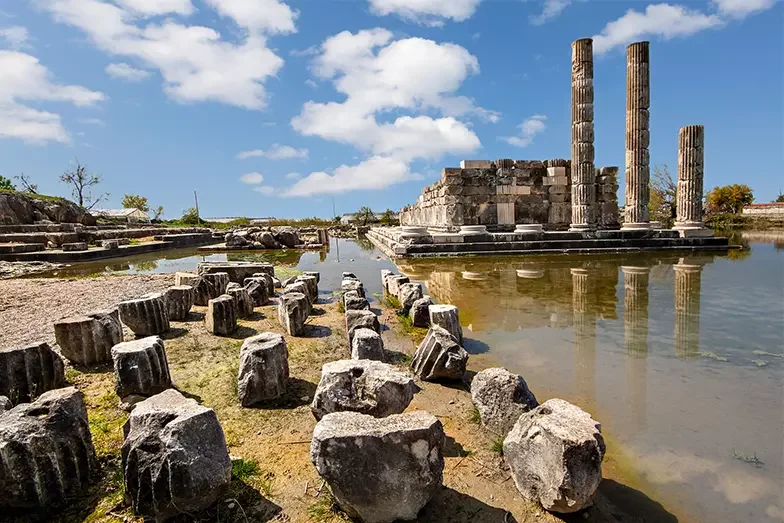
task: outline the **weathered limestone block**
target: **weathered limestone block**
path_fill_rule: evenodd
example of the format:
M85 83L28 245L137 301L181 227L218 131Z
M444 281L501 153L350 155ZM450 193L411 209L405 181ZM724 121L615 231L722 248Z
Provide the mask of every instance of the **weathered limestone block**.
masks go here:
M110 310L94 312L84 316L72 317L55 323L54 328L56 340L62 354L71 362L78 365L89 365L111 361L111 349L114 345L123 341L123 330L120 321L118 309L114 308Z
M433 324L413 357L411 365L415 374L424 380L430 381L442 379L460 380L464 375L469 355L447 330L437 325Z
M131 395L150 396L171 388L172 384L163 340L157 336L148 337L115 345L111 350L114 367L116 393L121 398Z
M119 312L121 321L132 330L137 337L141 337L155 335L164 333L168 331L170 327L169 318L167 313L167 309L163 294L159 293L149 294L137 299L124 301L118 304Z
M186 272L175 272L175 286L181 286L186 285L195 286L196 282L201 278L198 274Z
M349 342L349 346L352 346L354 331L360 328L368 328L380 334L380 324L378 318L372 311L366 310L346 310L345 316L346 322L346 330Z
M349 280L343 279L341 286L341 292L345 293L351 291L356 291L361 297L366 298L366 296L363 284L358 280Z
M318 421L329 413L345 411L350 411L377 417L383 417L401 413L408 407L417 389L413 378L389 365L378 361L354 359L350 360L341 360L325 364L322 368L321 379L310 408Z
M501 435L505 436L513 427L522 414L538 406L538 402L522 377L512 373L504 368L490 368L479 372L474 377L471 384L471 393L473 402L479 412L481 420L483 426Z
M368 302L364 297L360 296L357 291L348 291L343 296L344 306L344 310L369 310L370 306Z
M244 284L255 306L263 306L269 301L270 293L269 295L267 284L263 278L254 277L244 280Z
M438 304L429 306L428 310L430 318L430 324L439 326L447 330L456 339L457 343L462 345L463 334L459 319L459 314L457 306Z
M292 227L285 227L274 232L276 240L286 247L290 248L294 248L300 244L300 240L298 232Z
M503 448L505 458L510 467L515 484L524 497L540 503L548 511L565 513L576 512L590 505L592 497L602 478L601 465L605 452L605 447L600 424L579 408L561 399L551 399L529 412L522 415L504 441Z
M272 297L275 293L275 289L276 287L275 283L276 279L267 272L263 272L259 273L255 273L252 278L262 278L266 284L268 296ZM247 282L247 279L244 281Z
M201 275L212 273L224 272L228 274L230 282L242 284L246 278L261 272L268 273L271 277L274 273L274 268L269 263L235 262L230 261L228 262L203 262L198 265L198 273Z
M54 509L66 503L69 499L84 496L98 469L98 465L88 423L87 411L82 393L71 386L49 391L43 394L34 402L21 404L0 416L0 507L19 509Z
M394 275L387 278L387 287L388 293L396 297L399 295L401 286L410 282L408 276Z
M166 306L167 314L170 321L186 321L193 305L194 293L194 288L190 285L179 285L171 287L164 292L164 299Z
M316 284L320 283L320 272L316 271L303 271L303 275L308 276L314 276L316 279Z
M13 405L28 402L47 391L65 386L64 364L60 356L45 343L38 343L25 346L0 349L0 371L3 377L0 381L0 394L9 398Z
M316 277L312 276L303 275L297 277L297 281L301 282L305 284L307 289L307 294L312 304L318 300L318 281Z
M207 273L200 275L194 275L190 273L176 273L176 285L190 285L194 287L194 305L206 306L210 300L224 294L230 281L228 273L223 272L216 273Z
M359 279L353 272L349 272L345 271L343 272L342 273L342 280L350 280L348 279L360 281L359 280Z
M286 330L291 336L301 336L304 332L305 323L309 315L310 305L307 296L301 293L289 292L291 293L285 293L280 297L278 309L278 321Z
M209 300L207 312L205 316L206 329L210 333L221 336L227 336L233 333L237 329L238 309L238 304L231 295L225 294L213 299Z
M0 396L0 414L2 414L7 411L11 409L13 405L12 404L9 398L5 396Z
M423 297L422 285L418 283L404 283L399 288L398 298L404 313L408 313L414 302L415 302Z
M421 411L378 418L353 412L339 412L326 415L315 427L311 447L311 459L321 477L326 480L340 506L352 517L359 518L366 523L390 523L396 520L414 520L419 512L441 488L443 477L443 458L444 432L440 421L429 413Z
M88 250L88 246L86 242L75 242L71 243L63 243L61 247L63 251L67 252L78 251L84 251Z
M102 247L108 250L114 250L119 248L119 241L117 240L104 240L100 243Z
M273 265L268 263L261 263L263 264L259 264L259 267L257 271L254 275L255 276L259 273L263 273L267 274L271 277L275 277L275 270Z
M278 398L285 393L289 376L288 353L286 343L282 335L266 332L246 339L243 344L240 353L240 365L238 379L238 393L241 405L247 407L262 401Z
M213 410L199 405L192 399L187 399L176 390L170 389L137 404L124 428L126 436L122 448L122 465L126 496L136 514L162 521L182 513L194 513L207 508L221 498L228 489L231 479L231 464L223 430Z
M357 360L364 359L371 360L384 361L384 348L383 341L379 333L374 330L365 327L354 330L351 347L352 359Z
M386 281L388 277L393 276L393 272L389 270L381 270L381 276L382 290L387 293L387 281Z
M246 318L252 316L254 311L254 303L247 289L236 283L230 283L227 289L227 294L235 300L237 307L237 316L240 318Z
M429 308L433 303L430 296L426 295L413 302L409 312L409 317L413 326L415 327L426 328L430 326L430 317Z

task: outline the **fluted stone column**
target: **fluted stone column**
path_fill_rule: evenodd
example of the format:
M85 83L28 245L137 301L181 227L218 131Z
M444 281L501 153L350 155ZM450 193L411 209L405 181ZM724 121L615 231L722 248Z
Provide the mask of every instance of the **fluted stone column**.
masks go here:
M594 159L594 104L592 39L581 39L572 43L572 136L571 155L572 159L571 170L571 206L572 214L570 231L585 231L595 228L596 216L595 207L596 197Z
M713 236L713 231L705 228L703 220L704 151L704 127L700 125L685 126L680 129L678 139L677 215L673 229L680 231L681 236Z
M702 265L697 264L688 264L682 258L679 263L672 266L675 272L675 323L674 332L676 357L683 359L695 359L699 357L700 310L701 280Z
M624 221L623 229L650 229L650 222L648 205L650 198L650 158L648 149L650 140L649 123L650 92L649 49L649 41L633 43L627 47L626 130L626 181Z
M647 416L647 365L648 343L648 315L649 295L648 291L650 267L643 267L623 266L625 295L624 293L624 344L626 352L625 389L628 417L634 433L644 428Z
M587 269L571 269L572 283L573 324L575 339L575 379L577 392L581 399L586 405L594 403L596 387L596 317L594 303L595 297L594 286L591 280L592 276Z

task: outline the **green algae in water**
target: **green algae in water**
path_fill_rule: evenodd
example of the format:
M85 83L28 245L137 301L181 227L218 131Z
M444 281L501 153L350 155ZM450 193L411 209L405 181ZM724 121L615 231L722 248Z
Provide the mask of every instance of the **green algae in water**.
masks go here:
M751 464L758 468L764 465L764 462L757 457L755 452L752 456L746 454L742 452L736 452L733 448L733 457L738 460L742 461L746 463Z
M764 360L758 359L753 359L755 360L750 360L754 363L759 367L763 367L769 364L769 362Z
M726 357L720 356L712 352L708 351L702 351L701 353L700 351L700 356L710 358L716 361L723 362L727 362L728 360Z
M774 353L764 351L760 350L755 350L754 349L753 354L763 356L769 356L773 357L784 358L784 354Z

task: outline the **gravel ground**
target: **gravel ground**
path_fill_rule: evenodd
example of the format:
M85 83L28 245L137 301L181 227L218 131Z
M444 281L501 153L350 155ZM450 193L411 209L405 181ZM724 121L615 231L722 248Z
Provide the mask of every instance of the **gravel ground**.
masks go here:
M40 261L26 262L16 262L0 261L0 279L12 278L48 271L65 267L65 264L52 263Z
M14 346L41 341L54 342L54 323L64 318L110 307L121 301L141 296L150 292L159 292L174 284L174 274L161 275L131 275L73 279L40 278L34 279L4 280L0 281L0 348Z

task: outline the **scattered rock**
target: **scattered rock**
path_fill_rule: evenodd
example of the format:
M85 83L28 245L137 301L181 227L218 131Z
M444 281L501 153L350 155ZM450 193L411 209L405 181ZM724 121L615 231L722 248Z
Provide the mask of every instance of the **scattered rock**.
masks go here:
M359 281L359 279L353 272L349 272L346 271L342 272L342 280L354 280Z
M285 247L290 248L294 248L301 243L297 232L294 228L290 227L286 227L277 230L274 235L276 240Z
M427 295L413 302L409 312L409 317L413 326L421 328L426 328L430 326L430 319L429 308L433 303L431 297Z
M412 368L417 376L424 380L430 381L442 379L460 380L464 375L468 359L468 354L450 333L437 325L432 325L426 336L418 348L412 360Z
M418 283L406 283L399 286L398 298L404 313L408 313L415 302L423 297L422 285Z
M353 333L356 329L363 328L368 328L380 334L380 324L377 317L372 311L366 310L346 310L345 314L346 324L346 331L348 336L349 346L352 346L353 340Z
M357 360L371 360L384 361L384 348L383 341L379 333L369 328L358 328L354 330L351 348L352 359Z
M244 284L255 306L261 306L266 305L272 295L268 291L267 283L262 277L252 277L244 280Z
M272 297L275 293L275 283L276 279L268 272L260 272L253 275L254 278L259 278L263 279L266 285L268 296ZM274 266L267 264L270 270L274 270Z
M120 399L131 395L150 396L171 388L172 384L163 340L156 335L118 344L112 348L111 352L114 366L115 384L115 390Z
M437 325L445 329L453 335L459 344L463 343L463 336L462 329L459 319L458 307L451 305L446 305L436 304L429 307L430 321L431 325Z
M510 467L515 484L524 497L540 503L547 511L565 513L576 512L590 505L592 497L602 479L601 464L606 450L599 423L578 407L560 399L551 399L533 410L522 415L504 441L503 448L505 458Z
M471 393L473 402L479 412L483 426L503 436L507 434L513 427L522 414L538 406L538 402L533 394L529 389L523 377L512 373L504 368L490 368L479 372L474 377L471 384Z
M213 410L199 405L173 389L169 389L136 405L124 429L126 436L122 448L122 467L126 494L136 514L162 521L182 513L195 513L207 508L223 496L228 489L231 479L231 464L222 428Z
M118 306L121 321L132 330L137 337L141 337L155 335L165 333L170 329L170 325L165 302L162 293L152 293L137 299L120 302Z
M235 300L237 307L237 315L241 318L247 318L253 315L254 309L254 303L247 289L236 283L231 283L227 289L227 294Z
M193 305L194 293L194 288L190 285L179 285L171 287L164 292L164 299L166 306L167 314L170 321L186 321Z
M382 288L383 292L388 292L387 287L387 281L386 281L388 277L393 276L393 272L389 270L381 270L381 278Z
M238 380L238 393L241 405L247 407L262 401L278 398L285 393L289 377L288 354L286 343L282 335L267 332L245 339L240 352L240 364Z
M286 330L291 336L301 336L304 332L304 326L309 314L310 305L307 296L301 293L292 293L285 293L279 298L278 315L278 321Z
M114 345L123 341L123 331L118 309L114 308L110 310L94 312L84 316L78 316L59 321L54 324L55 337L61 353L70 361L77 365L91 365L111 361L111 349Z
M62 243L61 249L65 252L84 251L88 250L88 246L86 242L74 242L70 243Z
M219 272L215 273L208 273L201 275L199 279L193 284L194 288L194 304L202 306L207 306L209 301L225 294L230 279L228 274L224 272Z
M207 312L205 316L206 329L210 333L221 336L228 336L236 331L237 326L238 310L237 303L232 296L225 294L213 299L209 300Z
M303 271L303 275L310 276L314 276L316 279L316 284L320 283L320 273L317 271Z
M91 437L83 394L72 386L49 391L41 395L35 402L21 404L0 416L0 471L0 507L22 509L54 509L65 504L69 499L84 496L98 469L98 465Z
M266 231L261 233L257 238L264 248L271 249L280 249L281 245L275 238L271 232Z
M64 364L60 356L45 343L39 343L21 347L0 349L0 368L3 374L3 378L0 382L0 394L9 398L12 404L16 405L28 402L47 391L65 386Z
M326 415L315 427L311 447L311 459L321 477L326 480L340 506L352 517L360 518L366 523L385 523L397 520L414 520L419 512L441 488L443 477L443 456L444 434L442 425L433 415L422 411L379 418L352 412L339 412Z
M224 262L203 262L198 264L198 273L201 275L222 272L228 274L230 282L242 284L245 279L262 272L267 273L272 266L267 263L259 263L243 261L228 261Z
M353 310L369 310L370 306L368 302L364 297L360 296L357 291L348 291L343 295L344 307L344 311Z
M409 405L417 389L412 378L388 364L370 360L340 360L325 364L322 368L321 380L317 388L311 407L314 416L319 419L332 412L351 411L378 417L382 417L403 412Z

